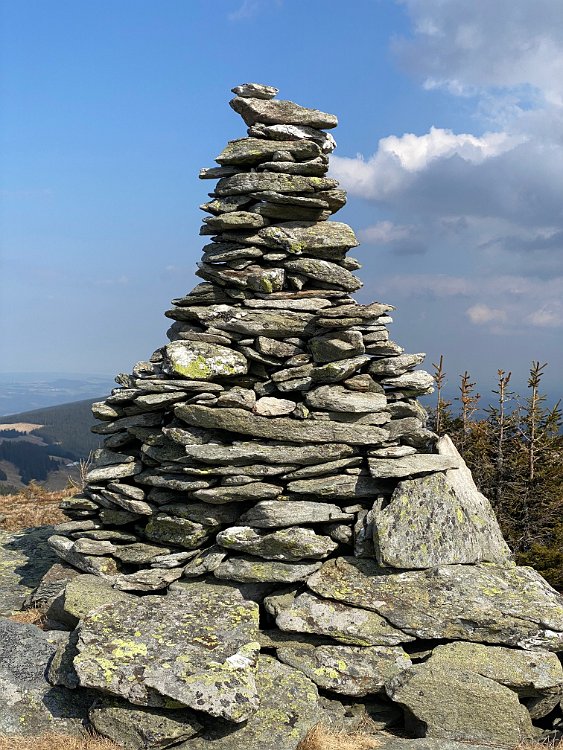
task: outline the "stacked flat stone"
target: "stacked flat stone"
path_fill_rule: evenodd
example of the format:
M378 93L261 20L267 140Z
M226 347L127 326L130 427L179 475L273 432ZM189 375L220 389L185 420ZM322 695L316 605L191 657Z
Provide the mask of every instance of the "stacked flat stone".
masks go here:
M488 501L478 492L463 461L448 438L438 439L426 426L426 414L416 397L432 392L432 376L416 368L425 355L408 354L388 337L390 304L360 304L350 297L362 284L353 273L361 265L346 253L359 243L348 224L327 220L345 204L346 195L327 174L336 116L276 99L277 89L257 84L237 86L231 106L248 125L248 136L230 142L200 178L219 180L206 203L201 235L209 236L197 273L205 281L172 305L168 344L116 380L120 387L93 408L103 440L83 494L62 503L70 522L60 525L49 543L64 562L85 574L69 582L61 606L78 632L53 669L53 680L96 689L113 696L90 714L95 727L112 736L107 717L118 711L179 709L186 748L291 748L311 725L330 716L341 722L369 714L385 726L402 718L394 703L405 708L406 725L415 735L475 739L476 730L487 740L516 742L533 734L531 720L549 715L559 702L563 673L555 652L563 649L563 609L560 598L533 569L515 567ZM447 682L447 701L466 706L452 731L427 706L439 701ZM281 702L294 712L293 723L273 718ZM97 607L86 608L80 594L85 588ZM287 684L300 696L290 700L281 687ZM523 675L512 676L510 665L517 662Z

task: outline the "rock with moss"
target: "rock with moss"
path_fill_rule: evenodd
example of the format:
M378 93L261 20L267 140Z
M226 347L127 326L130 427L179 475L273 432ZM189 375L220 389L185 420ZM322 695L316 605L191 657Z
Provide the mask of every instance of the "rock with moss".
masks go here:
M354 520L354 514L342 510L339 506L326 502L292 500L290 501L262 501L258 503L240 517L239 523L258 528L277 528L293 526L297 524L315 524L337 522L350 522Z
M500 532L497 521L491 508L480 503L475 506L468 497L459 497L441 472L400 482L394 492L389 503L382 507L375 504L373 522L374 543L377 558L381 565L402 569L429 568L437 565L470 564L484 561L505 564L509 562L509 554ZM415 473L417 469L448 468L448 460L455 464L454 457L419 454L395 459L369 458L369 464L372 475L379 478L392 472L378 469L380 463L393 467L397 464L410 473Z
M219 345L193 341L176 341L166 346L166 353L167 361L170 372L177 376L182 376L187 378L207 380L217 376L233 376L247 373L248 367L247 359L236 351Z
M70 690L61 686L50 686L45 676L47 667L57 648L57 639L33 625L17 623L9 620L0 619L0 687L2 698L0 702L0 735L7 737L27 736L31 737L49 733L79 737L85 737L83 724L90 706L95 701L95 694L85 690Z
M235 164L246 165L254 165L264 161L268 161L280 150L290 153L296 160L301 161L317 157L321 152L319 147L313 140L298 140L276 141L250 137L230 141L216 159L219 164L226 165Z
M554 651L563 651L563 599L534 569L518 567L506 568L491 564L461 565L446 565L428 569L395 573L368 559L341 557L327 562L307 580L307 586L318 595L375 611L396 627L422 639L451 639L511 646L534 650L538 648Z
M161 750L198 735L203 727L194 713L186 709L168 710L134 707L125 701L111 697L101 697L91 708L88 715L89 721L97 733L111 740L126 750Z
M180 750L207 750L211 747L216 750L294 750L300 741L314 725L323 720L329 719L329 713L322 710L316 685L301 672L268 656L260 656L256 676L256 686L260 700L258 709L243 726L235 731L231 723L216 721L205 729L199 737L187 741L178 746Z
M86 616L79 626L78 653L73 662L82 686L96 688L140 706L161 707L184 706L238 723L247 720L258 706L254 675L259 646L257 642L258 608L256 604L244 600L237 590L227 587L209 587L204 584L194 583L180 591L171 592L165 597L146 596L132 601L112 603Z
M396 645L414 640L414 637L401 631L375 612L319 597L307 591L298 594L292 591L287 593L272 594L265 599L264 603L267 611L276 618L277 627L289 633L308 633L328 636L344 644L360 646L387 645Z
M406 711L406 728L416 736L480 743L490 743L513 747L534 737L534 732L528 712L519 702L516 694L508 688L478 674L442 665L423 664L414 666L389 680L385 688L390 698L404 707Z
M329 537L318 534L312 529L297 527L292 527L271 532L259 530L247 526L237 527L233 526L217 534L216 542L227 549L241 551L256 556L272 560L299 561L305 559L320 559L325 558L339 546Z
M288 644L277 648L278 659L300 670L321 688L343 695L358 697L381 692L387 680L409 668L413 664L403 649L396 646L378 646L364 647L337 645L324 645L316 647L300 646Z
M68 582L60 596L60 603L52 604L47 616L51 616L54 611L58 612L60 608L65 616L68 623L74 628L80 620L92 611L111 602L130 600L130 596L113 588L111 583L96 575L84 574L79 575Z
M214 571L214 575L218 578L245 583L256 582L291 583L305 580L321 566L321 562L283 562L275 560L268 560L247 556L230 557L222 562Z

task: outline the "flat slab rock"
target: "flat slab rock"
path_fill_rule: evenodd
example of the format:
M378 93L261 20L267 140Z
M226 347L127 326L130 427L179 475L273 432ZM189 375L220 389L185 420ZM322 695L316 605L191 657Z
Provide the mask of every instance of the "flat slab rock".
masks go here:
M340 507L331 503L308 501L261 501L240 517L238 523L258 528L278 528L303 524L311 524L341 522L351 523L356 519L353 514L342 511Z
M534 732L527 709L519 703L517 695L509 689L480 675L446 666L434 666L429 663L415 666L390 679L386 686L387 693L391 699L407 709L406 728L417 736L441 738L463 741L496 743L513 747L524 741L533 737Z
M236 433L250 435L254 437L301 443L330 443L341 442L353 445L378 445L388 440L389 432L385 429L368 425L350 425L328 421L298 420L287 418L270 418L254 415L242 409L205 407L195 404L186 404L176 407L175 413L178 418L193 426L225 430Z
M439 566L428 570L393 573L369 559L341 557L326 562L321 569L307 580L307 586L318 595L375 611L401 630L424 639L440 638L499 644L529 649L563 650L563 599L534 569L523 567L504 568L491 564Z
M86 616L79 625L78 652L73 662L81 685L96 688L142 706L161 707L169 705L170 701L237 723L247 719L259 707L254 676L259 647L257 642L258 605L245 601L237 590L229 587L211 587L201 583L191 583L163 597L148 596L125 602L115 602Z
M470 564L486 561L504 565L510 562L510 551L503 539L496 518L488 501L469 494L458 496L443 474L433 474L423 477L402 481L395 490L388 505L382 508L375 504L373 512L373 537L377 560L381 565L402 569L430 568L437 565ZM379 460L389 463L411 461L419 456L411 456L401 459L370 459L370 467ZM435 457L420 455L421 460Z
M246 124L250 126L256 123L261 123L269 125L281 124L302 125L319 129L329 129L337 126L338 120L336 116L314 109L304 107L288 100L267 100L237 96L229 102L230 106L243 117Z
M396 628L375 612L319 597L307 591L296 595L295 592L272 594L263 601L267 611L276 618L276 625L280 630L295 633L305 633L328 636L344 644L360 646L385 645L391 646L414 640L413 636L408 635Z
M248 373L248 364L246 358L241 353L217 344L212 344L201 341L180 341L171 342L165 347L167 367L171 374L195 380L209 380L218 376L233 376Z
M0 616L8 616L23 608L24 603L38 585L45 574L58 560L57 556L48 545L47 541L53 532L53 526L28 529L18 533L0 530Z
M279 530L272 532L258 530L247 526L233 526L217 534L216 543L228 549L246 552L253 555L271 560L298 561L305 559L321 559L326 557L339 546L330 537L317 534L313 529L294 527Z
M301 671L320 687L343 695L359 697L378 692L382 689L386 681L410 667L412 663L407 654L399 647L382 646L362 647L338 645L334 646L325 645L312 647L287 644L276 649L279 660Z
M178 750L266 750L294 750L299 742L314 725L329 718L320 705L317 686L301 672L268 656L260 656L256 674L256 686L260 701L258 709L241 728L235 727L231 723L216 721L198 737L187 741L177 746Z
M0 735L17 736L36 736L49 731L79 737L84 735L83 723L87 716L88 709L95 699L94 693L82 690L69 690L63 687L51 687L45 676L47 666L56 651L57 645L52 633L47 633L32 625L18 623L0 618Z
M239 557L231 557L221 562L213 572L216 578L245 583L257 582L292 583L305 580L321 566L321 562L283 562L276 560L266 560L254 557L241 556Z
M354 449L344 444L304 445L298 446L286 443L273 443L265 444L259 440L251 442L235 442L231 445L188 445L185 449L188 456L205 463L240 466L247 464L253 464L259 461L276 464L282 464L314 465L330 460L336 460L353 455Z

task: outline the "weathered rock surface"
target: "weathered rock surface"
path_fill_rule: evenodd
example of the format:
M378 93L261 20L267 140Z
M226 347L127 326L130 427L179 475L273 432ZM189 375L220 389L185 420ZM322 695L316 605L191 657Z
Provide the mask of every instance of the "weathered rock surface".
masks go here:
M317 534L314 530L305 528L293 527L271 532L257 530L251 527L232 527L218 534L216 540L219 545L228 549L246 552L250 554L272 560L299 561L305 559L321 559L326 557L337 548L338 544L328 537Z
M368 559L342 557L328 562L307 580L307 587L321 596L375 611L397 628L423 639L436 638L455 639L512 646L534 650L538 648L555 651L563 650L563 598L532 568L503 568L490 564L440 566L426 570L392 573Z
M385 645L394 645L414 640L413 636L408 635L394 627L377 613L319 597L306 591L297 595L293 592L269 595L264 602L267 611L276 617L276 624L282 631L326 635L346 644L360 646Z
M211 747L216 750L294 750L299 742L313 726L326 717L319 703L318 691L314 683L299 671L270 657L260 656L258 664L256 679L257 692L260 697L260 704L257 710L241 728L233 731L233 724L217 721L200 736L177 746L183 750L206 750Z
M290 101L280 100L275 101L252 98L237 97L230 102L230 106L243 117L246 124L250 126L256 123L302 125L320 129L337 127L338 121L336 116L298 105Z
M239 593L230 588L210 587L194 582L188 590L172 592L165 597L144 597L131 602L115 602L86 616L79 626L78 655L73 662L82 686L97 688L141 706L163 707L171 700L188 707L236 722L245 721L259 705L253 676L259 647L256 641L258 622L258 605L243 600Z
M394 491L389 504L382 508L376 504L373 513L373 526L374 542L377 560L382 565L397 568L430 568L437 565L470 564L486 561L506 565L509 557L492 510L480 503L476 507L471 504L471 495L459 498L442 474L431 474L424 477L401 482ZM370 470L379 460L389 464L411 462L420 456L410 456L402 459L370 459ZM421 454L420 459L433 458Z
M160 709L137 708L125 701L110 697L99 698L89 712L89 720L96 731L127 750L142 750L149 749L160 750L196 736L202 728L194 713L188 710L180 710L168 711Z
M344 695L359 697L380 691L387 680L407 669L413 664L401 647L375 646L365 648L352 646L331 646L305 647L287 645L277 648L277 655L280 660L301 671L320 687Z
M209 344L205 342L191 341L177 341L166 345L166 354L171 373L191 379L198 379L207 380L217 376L232 376L240 374L246 374L248 367L246 358L241 354L228 348L215 344Z
M34 626L0 619L0 693L2 697L0 704L0 734L6 736L36 736L49 731L79 737L84 735L83 722L87 715L88 709L96 697L88 691L71 691L63 687L52 687L47 681L45 674L49 662L56 650L55 640L48 634Z
M349 522L354 519L353 514L345 512L338 506L330 503L309 501L262 501L240 517L239 523L258 528L270 528L290 526L298 524L310 524L336 522Z
M8 616L22 609L25 602L40 582L43 576L58 559L47 542L53 531L53 527L41 527L25 530L17 533L0 530L0 616Z
M299 562L290 563L273 560L266 560L241 556L239 557L231 557L220 563L214 571L214 575L220 579L232 580L244 583L255 582L291 583L305 580L320 567L321 563Z
M378 412L387 408L387 400L384 394L376 393L363 393L351 391L343 386L333 385L324 385L307 392L305 398L307 405L313 408L340 412L359 413Z
M417 736L441 738L472 742L494 742L512 747L525 740L533 738L533 730L530 718L525 708L521 706L515 693L493 681L474 673L437 665L424 664L415 666L391 679L386 686L388 696L408 709L407 728Z

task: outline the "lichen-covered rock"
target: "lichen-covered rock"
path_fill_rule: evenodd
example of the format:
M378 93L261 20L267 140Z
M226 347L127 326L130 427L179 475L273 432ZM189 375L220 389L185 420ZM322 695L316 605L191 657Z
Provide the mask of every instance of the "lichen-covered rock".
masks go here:
M313 524L337 522L350 522L354 520L354 514L346 512L336 505L330 503L322 502L291 500L293 501L262 501L242 515L238 523L258 528L278 528L303 524Z
M287 563L276 560L267 560L241 556L239 557L231 557L223 561L214 571L214 575L218 578L245 583L254 582L292 583L305 580L320 567L322 563L300 562Z
M186 446L186 454L191 457L207 464L242 466L260 461L275 464L286 464L313 465L354 455L354 449L348 445L326 443L322 445L295 445L290 443L274 442L265 443L237 441L230 445L192 445Z
M418 737L431 737L472 742L495 743L512 747L534 736L530 718L524 706L520 705L517 695L509 689L475 673L440 665L423 664L415 666L391 679L385 687L390 698L407 709L406 727Z
M88 574L84 574L76 577L66 585L62 599L62 608L68 617L72 619L74 626L84 617L92 611L111 602L132 600L130 595L114 589L110 583L99 576Z
M314 530L296 527L287 528L271 532L257 530L247 526L237 527L233 526L217 534L216 543L228 549L246 552L250 554L272 560L299 561L305 559L321 559L326 557L339 546L329 537L317 534Z
M334 263L325 260L310 258L299 258L299 259L288 261L285 265L286 271L301 274L307 277L315 278L322 282L347 291L354 291L358 289L362 286L362 282L349 271Z
M456 642L437 646L432 653L429 664L475 672L517 691L521 696L536 695L538 691L559 689L563 693L563 668L556 654L545 651L519 650L511 648L495 647L469 642Z
M176 341L166 345L166 358L169 369L174 375L196 380L208 380L218 376L233 376L247 373L248 367L247 359L241 354L229 348L214 344L198 341Z
M258 702L254 680L254 674L259 645L256 641L258 624L258 608L256 604L243 600L239 592L232 588L193 583L182 590L171 592L165 597L148 596L130 601L112 603L85 617L79 626L78 655L73 661L81 685L95 688L125 699L134 704L155 707L168 706L172 702L236 722L245 721L257 708Z
M321 707L316 685L299 671L268 656L260 656L256 676L257 691L260 698L260 704L255 714L241 727L234 731L231 723L217 721L203 731L199 737L187 741L178 746L180 750L207 750L211 747L215 750L286 750L294 750L299 742L314 725L330 716Z
M344 359L365 353L365 347L362 334L358 331L350 330L352 331L333 331L327 334L316 336L310 339L309 345L313 358L316 363L332 362L336 360Z
M417 454L411 455L386 458L371 457L368 462L371 475L375 478L405 478L422 474L438 472L442 472L448 469L457 468L457 461L452 457L442 456L434 454Z
M182 570L177 568L152 568L137 571L133 573L120 575L116 577L113 585L118 589L124 591L134 591L145 592L158 591L166 588L173 582L182 576Z
M126 750L161 750L197 735L203 727L192 711L179 709L172 711L135 707L125 701L111 697L101 697L91 708L88 716L91 724L100 735L108 738Z
M313 109L307 108L286 100L267 100L237 96L228 103L236 112L242 116L246 124L250 126L256 123L261 123L269 125L281 124L300 125L321 129L329 129L337 126L338 120L336 116Z
M322 688L344 695L360 697L381 691L387 680L413 665L401 647L375 646L365 648L353 646L330 646L306 647L288 644L277 648L277 655L280 660L301 671Z
M49 732L79 737L84 735L83 722L95 697L90 691L71 691L64 687L51 687L45 676L48 664L56 650L56 643L49 634L34 626L0 619L0 736L36 736Z
M354 392L343 386L333 385L325 385L312 390L307 393L305 398L306 402L311 408L324 409L331 411L353 413L366 413L382 411L387 408L387 400L384 394L371 392L366 393Z
M19 532L11 532L0 530L0 616L9 616L15 612L21 610L26 600L37 586L46 572L58 561L57 554L50 548L47 541L54 531L52 526L30 529Z
M394 627L382 617L375 612L322 598L306 591L297 595L295 592L274 594L267 597L264 602L267 611L276 617L276 625L283 631L299 633L309 633L328 636L344 644L360 646L385 645L394 645L414 640L411 636Z
M230 141L216 159L218 163L223 165L236 164L245 165L243 164L253 165L263 161L269 161L275 153L281 150L290 153L296 160L301 161L317 157L321 152L319 146L311 140L289 140L281 142L251 137Z
M327 562L307 580L307 587L321 596L378 612L396 627L420 638L453 639L521 647L527 649L563 650L563 597L550 587L536 571L523 567L504 568L490 564L440 566L426 570L393 573L368 559L341 557Z
M300 443L319 442L343 442L352 445L379 445L387 440L389 433L386 429L368 425L350 425L325 421L304 421L281 417L277 418L261 417L250 413L243 409L213 408L192 404L183 404L175 408L175 416L191 425L216 429L222 429L232 432L262 438Z
M119 572L118 566L115 560L110 557L86 555L75 551L74 549L75 543L65 537L58 535L49 536L48 543L49 545L61 559L86 573L94 574L112 581Z
M376 556L381 565L405 569L428 568L438 565L469 564L485 561L506 564L508 560L505 543L497 544L502 539L494 513L481 502L476 506L471 503L471 496L459 498L442 474L433 474L401 482L395 490L389 503L382 508L375 504L373 514L373 531ZM379 474L375 468L380 461L392 465L396 462L402 464L422 465L426 459L453 460L454 458L421 454L397 459L368 459L373 474Z

